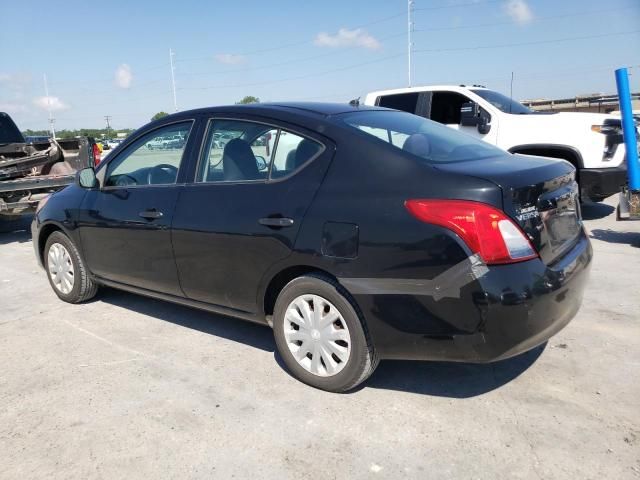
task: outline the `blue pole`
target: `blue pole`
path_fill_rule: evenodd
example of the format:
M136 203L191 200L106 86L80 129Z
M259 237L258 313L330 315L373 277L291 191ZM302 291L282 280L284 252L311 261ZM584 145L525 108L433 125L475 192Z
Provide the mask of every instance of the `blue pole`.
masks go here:
M636 131L633 115L627 68L620 68L615 71L616 80L622 117L623 137L626 151L628 182L630 191L640 191L640 165L638 157L638 153Z

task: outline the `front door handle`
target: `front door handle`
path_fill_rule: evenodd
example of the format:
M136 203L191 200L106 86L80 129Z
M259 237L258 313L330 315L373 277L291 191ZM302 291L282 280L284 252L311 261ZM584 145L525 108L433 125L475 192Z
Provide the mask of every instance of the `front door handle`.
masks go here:
M162 217L163 216L163 212L155 210L156 209L151 209L139 213L139 216L146 219L151 220L157 219Z
M292 226L294 224L294 220L290 218L280 217L267 217L259 219L259 223L266 226L279 228Z

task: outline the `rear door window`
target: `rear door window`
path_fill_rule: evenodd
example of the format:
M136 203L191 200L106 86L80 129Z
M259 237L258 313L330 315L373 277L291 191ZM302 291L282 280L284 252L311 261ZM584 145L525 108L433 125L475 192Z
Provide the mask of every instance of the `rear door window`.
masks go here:
M197 182L226 182L265 181L268 177L269 168L272 152L269 147L270 139L277 137L277 128L260 123L240 120L215 119L210 121L207 131L205 142L200 161Z
M300 169L307 163L314 158L323 150L323 146L318 142L284 130L280 130L275 149L275 154L271 171L271 178L281 178L289 175Z
M227 182L264 181L282 178L294 173L319 155L325 148L318 142L275 126L251 121L228 119L212 119L208 128L198 170L197 182Z
M396 94L386 95L378 97L378 106L399 110L414 114L417 114L418 103L420 95L420 92L412 92L410 93Z

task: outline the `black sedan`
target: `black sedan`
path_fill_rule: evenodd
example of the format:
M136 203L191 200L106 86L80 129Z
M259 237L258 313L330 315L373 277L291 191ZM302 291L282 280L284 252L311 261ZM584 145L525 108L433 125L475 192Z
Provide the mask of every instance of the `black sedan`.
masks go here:
M104 285L272 326L279 355L293 374L305 383L330 391L347 391L367 379L381 359L416 359L485 362L510 357L542 343L565 326L579 310L593 252L581 222L574 168L568 162L511 154L418 116L392 110L337 104L290 103L207 108L170 115L135 132L97 167L79 172L77 183L41 202L32 227L34 247L55 292L64 301L76 303L90 299ZM148 149L146 145L168 137L185 138L184 144L170 150Z

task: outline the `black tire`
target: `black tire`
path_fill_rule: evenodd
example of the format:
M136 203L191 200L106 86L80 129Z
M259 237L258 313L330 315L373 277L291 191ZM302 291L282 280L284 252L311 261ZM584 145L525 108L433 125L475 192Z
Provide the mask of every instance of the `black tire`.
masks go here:
M355 302L344 288L337 281L325 275L312 273L294 279L283 288L276 301L273 318L273 326L276 345L280 355L291 374L302 382L319 389L332 392L345 392L352 389L364 381L373 373L379 362L362 316ZM351 341L349 359L339 372L331 376L319 376L310 372L300 365L293 355L287 344L284 331L286 310L292 301L304 294L320 295L336 307L347 325Z
M58 297L62 300L69 303L80 303L93 298L96 294L99 286L91 279L88 271L74 243L62 232L56 231L49 236L45 245L44 254L44 264L47 277L52 288ZM49 270L49 252L52 245L56 243L62 245L67 251L73 265L74 273L74 279L73 286L68 293L63 293L54 283Z

